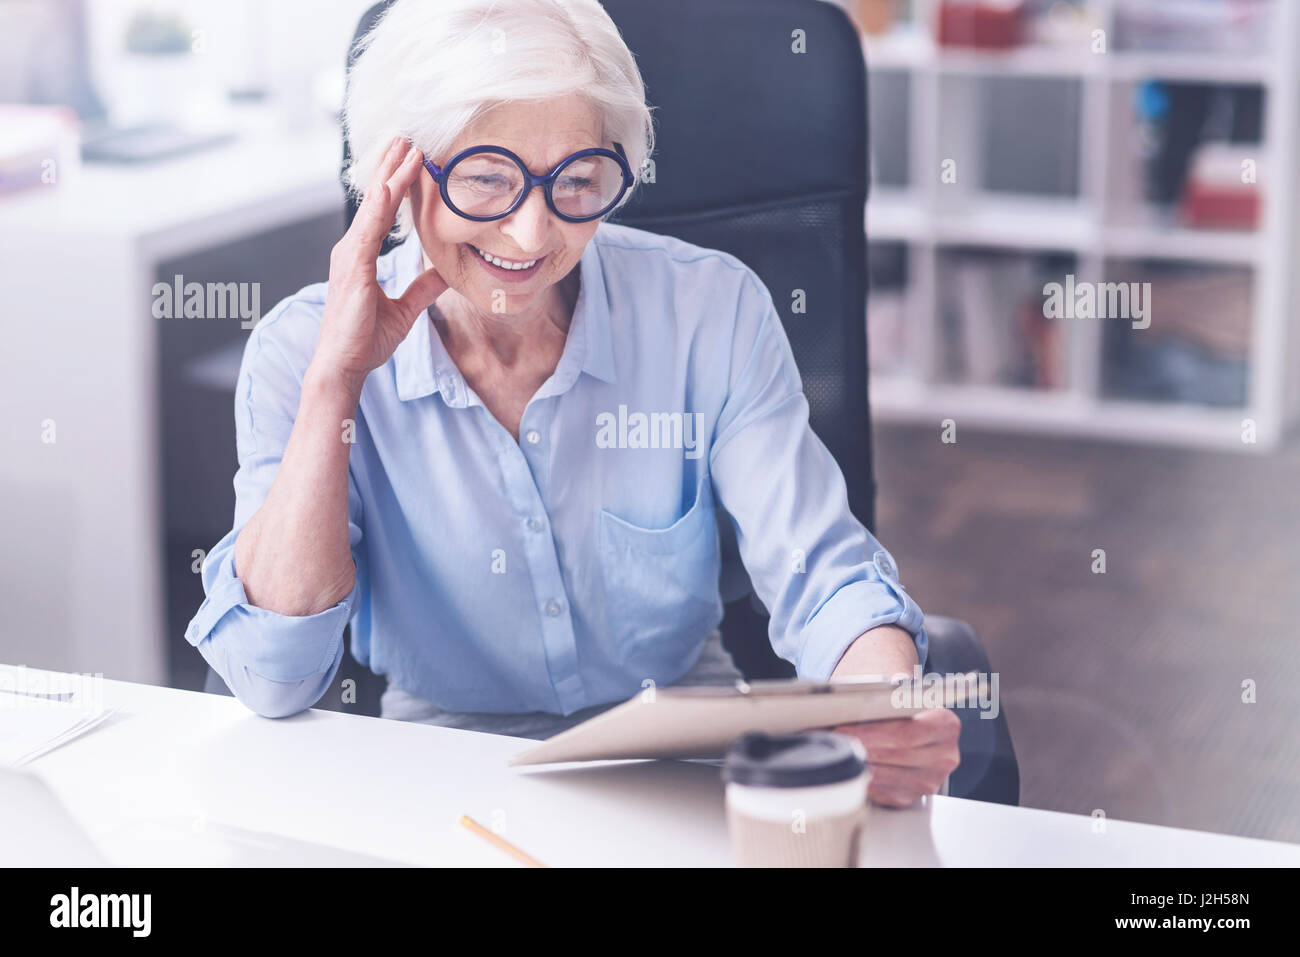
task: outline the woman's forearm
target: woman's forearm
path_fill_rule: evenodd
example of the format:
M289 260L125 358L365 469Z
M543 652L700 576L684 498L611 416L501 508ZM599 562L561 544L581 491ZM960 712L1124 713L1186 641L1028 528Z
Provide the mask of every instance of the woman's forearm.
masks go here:
M235 546L235 569L251 604L282 615L309 616L328 609L348 595L355 581L355 568L350 549L348 507L348 469L350 448L344 422L355 418L362 381L312 364L304 376L298 412L274 482L263 504L240 531Z
M914 640L906 630L895 625L883 625L871 629L859 636L844 653L831 676L832 680L837 678L877 676L887 681L899 673L911 677L918 662Z

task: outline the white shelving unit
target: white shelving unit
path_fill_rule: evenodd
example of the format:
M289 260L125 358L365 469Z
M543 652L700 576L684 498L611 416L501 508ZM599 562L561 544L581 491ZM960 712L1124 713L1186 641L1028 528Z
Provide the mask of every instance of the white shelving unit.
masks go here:
M873 187L865 215L868 241L903 243L908 253L903 364L896 373L871 372L871 402L877 419L938 424L948 418L979 428L1087 436L1253 452L1272 450L1297 417L1300 397L1300 335L1289 334L1300 288L1296 278L1297 156L1300 2L1276 1L1271 52L1256 56L1123 51L1115 49L1115 15L1112 0L1093 0L1086 6L1106 37L1106 53L1094 53L1085 38L1073 46L1028 47L1003 53L940 48L927 28L935 22L935 0L916 0L916 21L864 44L869 72L907 75L908 186ZM1073 255L1079 278L1106 281L1107 262L1139 259L1249 269L1252 292L1246 406L1239 408L1108 398L1101 388L1104 320L1060 320L1065 384L1061 389L948 384L938 375L939 286L944 251L955 247ZM1129 149L1133 89L1146 80L1256 86L1263 91L1263 133L1259 166L1264 208L1258 232L1211 231L1168 225L1138 199L1119 158ZM978 173L978 83L993 77L1077 82L1079 95L1078 196L1058 198L983 192ZM963 155L959 187L941 181L941 165L955 150ZM1242 441L1245 419L1255 420L1256 443Z

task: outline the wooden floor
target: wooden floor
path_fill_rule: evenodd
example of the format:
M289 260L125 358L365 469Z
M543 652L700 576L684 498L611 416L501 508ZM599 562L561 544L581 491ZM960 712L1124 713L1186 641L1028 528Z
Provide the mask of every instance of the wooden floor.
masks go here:
M898 561L904 585L925 611L966 619L982 634L995 672L1021 766L1022 805L1300 843L1300 441L1266 457L960 431L956 445L941 444L938 429L877 425L878 536ZM1105 549L1106 573L1093 573L1093 550ZM1244 682L1253 682L1255 703L1243 702Z

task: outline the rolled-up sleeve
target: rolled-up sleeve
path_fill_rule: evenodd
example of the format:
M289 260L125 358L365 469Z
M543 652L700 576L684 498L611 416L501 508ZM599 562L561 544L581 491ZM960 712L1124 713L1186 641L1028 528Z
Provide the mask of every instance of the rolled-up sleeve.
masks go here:
M208 553L201 568L205 597L184 635L227 684L236 697L256 713L269 717L287 716L313 706L330 685L343 657L343 634L357 602L361 568L351 593L337 604L314 615L297 617L278 614L250 603L235 568L235 542L242 527L264 502L277 472L296 414L301 388L300 364L285 358L290 342L277 341L276 323L294 318L280 313L294 306L283 304L255 329L245 349L235 397L236 432L239 467L234 480L236 499L234 527ZM349 475L349 537L356 563L361 539L360 500Z
M799 677L827 681L843 654L858 636L873 627L894 623L912 634L919 661L925 662L928 644L922 611L901 586L893 558L850 512L845 481L833 456L809 426L808 406L789 343L768 291L751 272L741 293L730 367L729 393L719 417L710 454L710 469L719 501L734 522L740 555L757 594L770 613L769 635L774 652L795 665Z

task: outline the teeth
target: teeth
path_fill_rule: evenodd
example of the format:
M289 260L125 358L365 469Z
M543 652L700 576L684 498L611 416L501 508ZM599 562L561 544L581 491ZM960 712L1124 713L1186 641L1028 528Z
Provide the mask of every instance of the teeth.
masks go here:
M514 270L521 270L530 268L536 264L539 260L533 260L525 262L518 262L500 259L484 252L476 247L471 247L486 261L503 269Z

